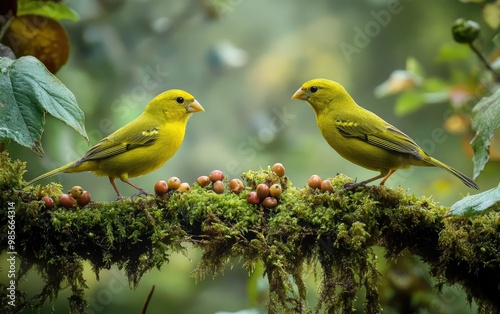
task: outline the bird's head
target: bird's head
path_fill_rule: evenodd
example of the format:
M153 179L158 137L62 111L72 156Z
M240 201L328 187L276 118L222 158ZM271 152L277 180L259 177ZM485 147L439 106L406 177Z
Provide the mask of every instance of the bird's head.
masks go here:
M346 95L350 97L343 86L337 82L325 79L320 78L318 79L314 79L306 82L293 94L292 98L307 101L313 108L316 112L320 112L324 109L328 107L332 101L345 96Z
M188 118L193 113L203 111L205 110L198 101L190 94L182 90L175 90L169 90L158 95L149 103L145 109L145 113L149 113L159 118L163 117L168 121L180 121Z

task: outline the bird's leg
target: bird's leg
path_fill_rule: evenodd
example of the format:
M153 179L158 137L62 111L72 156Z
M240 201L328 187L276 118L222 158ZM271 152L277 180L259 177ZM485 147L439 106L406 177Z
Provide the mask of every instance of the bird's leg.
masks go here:
M386 177L386 174L381 173L381 174L367 180L356 183L346 183L344 186L344 190L352 190L357 188L357 187L366 185L366 184L384 177ZM384 179L383 183L385 181ZM381 184L383 184L382 182Z
M110 182L114 189L117 195L116 201L117 200L119 200L123 198L123 197L120 193L114 181L115 179L111 177L108 177Z
M127 179L122 181L128 184L138 190L140 192L138 192L131 197L132 199L136 199L134 198L141 195L148 195L149 193L145 190L138 186L132 183Z
M393 174L394 174L396 170L395 169L391 169L383 179L380 184L380 185L384 185L386 180Z

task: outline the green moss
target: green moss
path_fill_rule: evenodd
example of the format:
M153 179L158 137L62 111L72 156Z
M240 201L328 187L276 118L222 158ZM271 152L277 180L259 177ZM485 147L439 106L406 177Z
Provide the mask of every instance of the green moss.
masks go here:
M22 188L24 165L17 161L11 162L3 152L0 182L2 204L11 201L16 203L17 251L22 264L18 275L22 277L32 268L38 270L46 285L32 301L39 305L55 298L65 285L71 288L70 308L74 312L83 312L87 306L83 296L86 286L82 275L83 261L89 261L98 279L100 270L116 265L125 271L131 286L136 287L143 274L155 267L159 268L168 262L169 253L184 250L183 243L190 243L203 252L195 274L199 280L219 273L236 260L242 260L249 273L262 264L269 283L269 313L340 313L351 312L356 299L362 292L366 313L377 313L381 311L378 296L379 275L376 268L376 255L372 248L377 245L385 247L388 256L391 260L407 250L429 264L433 274L443 283L456 283L462 286L470 298L478 302L480 310L485 313L500 309L498 289L500 263L499 216L498 209L483 215L443 218L448 209L437 205L430 199L409 194L403 189L389 189L382 186L361 187L352 192L341 189L350 179L341 175L331 179L336 191L324 193L307 187L297 188L286 178L281 178L268 169L243 173L248 188L238 195L228 192L219 194L195 184L190 193L170 192L163 197L151 196L114 202L92 202L84 208L47 210L39 199L43 195L57 196L63 188L57 184ZM262 183L280 183L283 189L277 207L271 208L246 203L248 192ZM307 290L302 278L306 272L320 263L318 274L320 298L314 310L306 302ZM7 216L4 210L0 215L0 249L6 251Z

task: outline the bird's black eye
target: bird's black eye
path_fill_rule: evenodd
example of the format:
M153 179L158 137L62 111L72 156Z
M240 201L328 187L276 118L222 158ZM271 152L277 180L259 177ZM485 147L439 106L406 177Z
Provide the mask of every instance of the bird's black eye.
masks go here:
M184 98L182 97L177 97L176 100L176 102L180 104L184 103Z
M310 89L311 93L313 93L317 92L318 88L317 86L311 86Z

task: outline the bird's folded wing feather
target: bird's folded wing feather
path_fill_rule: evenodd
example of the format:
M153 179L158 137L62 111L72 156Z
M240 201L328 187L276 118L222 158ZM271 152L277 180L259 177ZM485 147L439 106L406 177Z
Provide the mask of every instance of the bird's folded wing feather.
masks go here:
M110 136L103 139L90 148L79 161L80 162L91 160L94 160L106 158L132 150L136 148L151 145L157 140L158 132L158 128L152 128L152 129L131 134L121 134L121 136Z
M422 157L419 152L419 146L408 136L395 127L389 124L379 126L336 120L335 125L341 134L346 137L354 137L364 141L370 144L387 150L405 154L422 159Z

